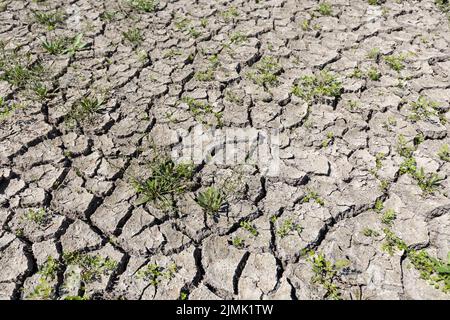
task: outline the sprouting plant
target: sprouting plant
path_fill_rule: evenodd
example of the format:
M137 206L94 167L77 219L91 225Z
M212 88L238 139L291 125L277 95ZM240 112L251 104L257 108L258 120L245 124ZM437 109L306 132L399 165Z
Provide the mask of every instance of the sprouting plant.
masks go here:
M408 146L408 144L404 136L403 135L399 135L397 145L397 151L401 157L408 158L412 157L413 153L416 150L412 147Z
M244 101L243 97L240 96L235 92L230 89L229 89L225 91L224 99L229 102L239 104L237 105L242 105Z
M239 12L236 7L232 6L230 7L224 11L220 13L220 14L224 20L224 21L228 23L229 22L234 18L239 16Z
M377 48L373 48L368 52L367 56L368 58L373 60L377 60L378 57L380 53L380 50Z
M190 97L185 97L181 99L188 107L190 112L194 117L198 121L206 125L206 124L211 125L205 118L206 116L210 115L214 116L215 120L215 125L221 128L222 124L222 113L214 111L213 106Z
M53 55L56 55L61 54L65 51L67 43L67 38L63 37L59 37L52 40L47 39L42 42L42 47L49 53Z
M377 153L375 157L376 159L376 168L377 170L381 169L383 165L382 164L382 159L383 161L386 157L386 154L381 152Z
M440 10L445 14L447 15L449 21L450 23L450 4L449 0L435 0L435 3Z
M174 49L170 49L166 51L165 50L163 57L164 59L168 58L170 59L175 57L178 56L182 55L183 52L180 50Z
M247 37L246 35L241 33L242 32L235 32L230 36L230 40L229 40L231 44L239 44L243 43L247 41Z
M447 162L450 162L450 149L448 144L445 144L441 146L437 154L440 159Z
M32 292L26 296L26 299L37 300L48 300L52 299L54 293L54 289L47 279L41 277L38 281L38 284L34 287Z
M383 210L384 206L384 204L382 200L380 199L378 199L375 201L374 210L379 213Z
M44 208L37 209L39 210L29 209L28 211L25 215L25 219L27 220L35 223L42 226L46 224L48 222L48 218L49 218L47 213Z
M441 181L445 179L446 178L441 177L436 173L428 173L426 174L423 167L416 171L414 176L413 176L424 193L433 193L436 189L438 187L441 185Z
M97 98L85 97L80 101L80 105L83 110L90 113L98 111L100 107L104 102L104 101Z
M15 103L9 103L5 101L3 97L0 97L0 121L1 121L9 117L16 109L20 108L20 105L19 105Z
M108 257L104 258L99 255L92 255L83 253L75 252L67 252L63 254L63 260L66 265L74 265L78 266L81 270L81 280L85 283L90 283L99 279L100 276L111 272L117 268L118 263L114 260Z
M311 281L320 285L326 290L325 298L330 299L337 300L341 300L341 294L339 288L336 284L338 277L338 266L327 260L322 252L317 254L311 251L309 254L309 260L312 265L312 270L314 274Z
M87 46L87 44L82 42L83 38L83 34L81 33L76 36L76 37L72 39L72 43L67 50L67 52L69 55L73 55L78 51L82 50L83 49Z
M179 19L178 17L174 24L177 30L184 30L188 28L191 22L191 20L187 18L181 17Z
M194 174L194 166L190 163L184 163L176 164L171 158L164 156L158 156L150 164L150 177L143 181L138 181L136 179L133 183L138 194L140 195L136 203L138 205L153 201L166 206L172 205L175 195L183 193L189 189L191 185L191 180Z
M390 185L390 182L387 180L380 180L379 189L384 193L386 193Z
M102 12L99 17L103 21L113 21L115 19L118 12L114 11L107 11L109 10Z
M381 74L378 69L374 68L376 67L372 67L368 69L367 74L367 75L371 80L376 81L380 80L381 76Z
M187 31L190 36L194 38L198 38L202 33L195 28L194 27L190 27Z
M422 134L421 132L417 134L413 139L413 143L416 148L418 147L416 146L418 146L425 141L425 137L423 133Z
M150 282L151 285L157 287L164 278L169 280L174 277L178 270L178 266L174 263L170 264L165 268L154 263L150 263L137 272L137 276L146 280Z
M332 132L328 132L326 136L326 140L325 138L321 143L321 147L324 148L328 147L334 140L334 133Z
M398 72L405 68L404 64L405 56L402 54L398 54L400 55L393 55L385 56L384 59L390 68Z
M232 240L232 242L233 246L239 249L243 248L245 244L244 239L243 239L239 237L234 237Z
M33 13L36 21L40 24L46 26L49 30L53 30L57 27L56 26L63 23L65 19L65 17L63 13L59 11L46 12L40 11L36 11Z
M379 5L379 0L368 0L369 5Z
M0 80L4 80L13 86L19 89L29 88L32 84L44 77L45 69L40 60L32 62L30 54L20 54L17 49L6 49L4 43L0 42Z
M15 232L16 237L20 238L24 236L24 229L22 228L18 228Z
M381 222L389 226L391 226L393 222L396 218L396 214L394 210L393 209L389 209L382 215L381 220Z
M194 26L191 25L191 20L187 18L181 18L175 22L175 27L179 30L185 32L194 38L198 38L201 34L201 32L197 30Z
M331 4L330 4L326 2L321 2L323 3L320 3L317 10L321 15L328 16L332 15L332 8Z
M73 56L76 52L85 48L87 44L82 42L83 34L79 34L73 38L63 37L58 37L51 40L47 39L42 42L42 47L49 53L53 55L66 54Z
M41 69L39 64L33 67L28 68L27 66L17 64L6 68L3 70L4 72L0 77L0 79L8 82L17 87L23 87L29 83L30 83L31 79L35 77Z
M277 230L277 235L278 235L282 238L286 237L288 234L296 230L299 235L301 233L303 229L299 224L295 223L294 223L292 219L286 219Z
M372 229L368 228L364 228L363 231L363 235L367 237L378 237L380 235L379 232L376 231Z
M303 20L302 20L301 24L300 24L303 31L309 31L311 29L310 24L311 24L310 21L311 20L305 19Z
M351 78L355 78L360 79L364 77L364 73L363 72L360 68L356 67L352 72L350 75Z
M102 99L90 97L91 96L86 96L73 106L69 112L66 117L66 121L71 125L75 124L74 123L83 121L87 119L100 110L100 107L105 103Z
M382 250L387 252L387 253L391 255L398 249L404 251L402 250L407 250L407 245L396 235L388 228L384 228L383 231L385 235L384 241L382 245Z
M309 191L302 200L302 203L307 203L313 200L318 204L321 206L324 206L325 204L323 200L319 195L317 192L313 191Z
M183 291L180 293L180 300L187 300L188 298L188 293Z
M255 237L258 236L259 233L255 227L248 221L242 221L241 220L240 225L243 229L247 231Z
M40 100L42 101L48 98L50 94L49 88L44 84L39 82L38 81L32 88L33 91Z
M403 162L400 164L400 168L399 170L400 174L405 174L407 173L413 176L417 170L416 163L416 161L414 157L407 157L409 158L405 158Z
M355 100L348 100L346 104L346 105L351 111L355 111L360 106L359 101Z
M196 201L203 209L207 214L213 215L218 213L222 207L225 201L225 197L223 193L219 190L213 187L208 187L203 191L198 194Z
M153 12L157 9L159 2L160 1L154 0L128 0L129 5L136 10L144 12Z
M273 57L269 56L265 56L259 61L254 65L253 70L247 73L247 77L252 80L256 84L266 87L271 86L276 86L278 83L278 75L282 70L281 66L277 62Z
M297 84L292 88L292 93L297 96L302 98L310 102L315 99L327 97L338 98L341 96L342 89L342 85L340 81L332 74L327 71L322 71L314 75L310 76L308 75L304 76L299 79Z
M37 299L46 300L52 299L54 294L54 286L50 282L57 278L57 273L60 269L61 265L58 260L50 256L49 256L43 264L39 268L37 272L40 276L38 280L38 284L33 288L32 292L25 298L35 300Z
M138 277L144 278L148 281L154 286L158 285L160 281L159 277L163 274L162 273L163 268L156 264L148 264L144 269L139 271L138 273Z
M411 102L410 105L411 112L408 118L413 121L424 120L428 119L433 116L439 116L439 103L430 100L423 96L420 96L417 101Z
M51 256L49 256L42 266L39 269L38 273L45 278L49 280L55 280L57 276L57 272L60 270L61 266L60 262Z
M417 168L417 164L415 159L413 156L414 148L407 146L407 143L404 137L400 134L398 141L397 147L397 151L404 159L400 166L399 171L400 174L408 174L417 181L418 185L422 190L426 194L434 192L444 178L440 177L437 173L425 173L424 168ZM418 145L417 143L414 145Z
M220 62L219 59L217 55L213 55L208 59L209 61L209 65L207 69L198 71L196 72L195 77L198 81L211 81L215 79L215 73L216 69L220 66Z
M215 78L214 70L210 68L196 72L195 77L198 81L205 81L203 82L209 81L213 81Z
M385 240L382 246L382 249L391 255L398 250L403 251L408 259L410 260L412 266L420 273L420 277L425 280L431 285L437 289L439 289L446 293L450 292L450 251L447 255L447 262L437 258L432 257L424 250L418 250L408 247L404 241L388 228L384 228Z
M122 35L124 39L134 46L138 46L143 40L144 39L142 35L140 30L136 28L131 28L126 31L123 32Z
M406 256L410 259L411 263L415 269L419 271L421 278L427 281L437 289L441 289L445 293L450 292L450 251L447 255L447 262L441 260L430 256L425 250L419 250L409 249Z

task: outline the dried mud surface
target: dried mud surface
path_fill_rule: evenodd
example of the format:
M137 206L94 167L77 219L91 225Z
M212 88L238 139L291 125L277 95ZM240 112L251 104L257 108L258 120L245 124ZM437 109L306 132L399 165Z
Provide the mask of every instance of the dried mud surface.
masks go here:
M3 51L26 59L26 67L33 70L19 84L4 75L13 62L0 63L0 95L3 99L0 133L0 299L55 299L74 298L107 299L448 299L450 295L424 277L411 255L423 249L431 257L447 262L450 237L450 156L441 150L449 140L450 76L450 37L448 16L432 1L380 1L380 5L369 5L367 1L332 0L330 15L319 11L319 2L306 0L160 1L152 12L142 12L122 1L72 0L73 1L0 1L0 39L5 45ZM230 128L278 129L280 133L280 175L273 177L264 176L256 164L216 165L206 161L195 168L195 186L180 195L169 210L152 201L140 205L132 179L145 179L156 149L169 152L181 142L174 132L181 128L189 131L200 122ZM338 95L329 99L318 94L308 101L291 90L306 75L318 75L325 69L342 84ZM226 188L226 205L216 217L206 214L195 200L208 185L222 189L231 180L233 188ZM79 50L53 55L42 48L43 40L84 35ZM85 97L103 99L104 103L92 114L69 125L76 108ZM36 12L64 12L64 20L51 29L35 20ZM403 171L405 159L413 159L415 167L430 179L436 173L440 180L425 191L416 171ZM200 118L181 102L187 96L213 107ZM277 81L263 83L252 77L265 60L274 64L269 76ZM139 29L141 41L129 42L122 33ZM398 140L402 138L411 152L409 158L402 155ZM46 87L48 92L41 100L36 96L36 83ZM396 71L385 57L399 57L402 66ZM403 246L386 246L394 233ZM413 109L418 100L426 112L417 116ZM327 271L317 267L322 256L329 262ZM368 77L371 68L380 74Z

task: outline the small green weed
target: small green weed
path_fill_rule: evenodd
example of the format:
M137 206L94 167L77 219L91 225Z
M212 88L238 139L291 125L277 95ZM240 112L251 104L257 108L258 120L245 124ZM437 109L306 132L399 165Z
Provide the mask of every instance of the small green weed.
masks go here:
M87 97L82 98L79 102L74 105L66 116L65 121L71 126L91 118L95 113L99 111L101 107L104 103L104 100L98 98L94 98L89 96L85 96Z
M389 226L391 226L392 225L394 220L395 220L397 216L394 210L393 209L389 209L382 215L381 220L381 222Z
M423 96L420 96L417 102L411 102L409 106L410 106L410 112L409 119L413 121L426 120L431 117L440 115L439 106L437 102L430 100Z
M49 217L45 209L41 208L37 210L31 209L27 210L29 211L25 214L25 219L29 221L33 222L41 226L43 226L47 224Z
M135 205L140 205L152 201L163 205L163 207L171 206L173 204L175 195L181 194L190 189L191 184L191 180L194 174L194 168L192 164L184 163L176 164L169 157L163 156L158 156L150 164L150 177L144 181L141 182L136 180L133 182L136 192L140 195Z
M253 70L247 73L247 77L252 80L255 84L266 87L266 88L270 86L275 86L279 83L278 79L278 75L282 70L281 66L277 62L273 57L269 56L265 56L259 61L254 65Z
M302 203L307 203L313 200L318 204L321 206L324 206L325 204L323 200L319 195L317 192L313 191L309 191L306 195L302 200Z
M157 7L158 7L159 1L155 0L128 0L128 4L134 9L138 11L145 12L152 12L156 11Z
M296 231L299 235L303 230L303 229L300 224L294 223L292 219L286 219L277 230L277 235L281 237L279 238L283 238L290 234L290 233Z
M332 74L327 71L322 71L317 74L310 76L309 75L301 77L298 82L292 89L292 93L297 96L302 98L310 102L316 99L320 99L325 97L340 98L342 90L342 85L340 81Z
M450 162L450 149L448 144L445 144L441 146L437 154L440 159L447 162Z
M400 55L392 55L386 56L384 57L384 61L387 63L390 68L398 72L399 72L405 68L404 62L406 57L402 54L398 54Z
M152 263L148 264L140 270L137 273L138 278L142 278L150 282L151 285L157 287L164 278L169 280L173 278L178 271L178 267L175 263L169 264L166 268L162 267L157 264Z
M379 81L381 77L381 74L377 68L373 67L372 67L368 69L367 74L370 80L371 79L373 81Z
M144 39L142 35L140 30L136 28L132 28L122 33L123 38L129 43L136 47L137 46L141 44L141 43Z
M235 18L239 16L239 12L236 7L232 6L228 8L220 13L221 16L227 24L229 22L234 18Z
M243 238L238 237L234 237L232 240L232 242L233 246L239 249L241 249L245 246L245 242Z
M325 16L329 16L333 13L331 4L330 4L326 2L322 2L324 3L320 3L317 10L321 15Z
M338 277L338 266L334 264L330 261L326 260L324 254L320 253L317 254L312 251L309 254L309 260L312 265L312 271L314 272L314 276L311 278L312 282L321 285L326 291L325 298L335 300L341 300L341 294L339 288L336 284Z
M240 225L244 230L248 231L251 235L255 237L258 236L259 233L255 227L248 221L242 221L241 220Z
M225 197L223 193L217 189L213 187L208 187L203 191L198 194L196 201L203 209L207 214L214 215L218 213L224 204L225 200Z
M380 236L379 232L376 231L372 229L368 228L364 228L363 231L363 235L367 237L376 237Z
M194 117L198 121L206 125L213 125L218 127L222 127L222 113L214 111L213 107L206 103L202 102L190 97L182 97L182 102L186 103L188 107L190 112ZM207 119L204 118L209 115L213 115L215 119L215 123L209 123Z
M81 280L85 283L90 283L94 281L98 280L101 275L111 272L117 268L118 263L110 258L104 258L98 255L92 255L76 252L69 252L67 253L63 253L63 259L66 265L74 265L78 266L81 270Z
M403 240L396 235L393 231L388 228L384 228L385 240L382 246L382 249L391 255L398 250L405 252L406 256L410 261L412 266L420 273L420 277L425 280L431 285L437 289L439 289L446 293L450 292L450 251L447 255L447 262L441 260L430 256L425 250L417 250L413 248L409 248Z
M36 11L33 13L35 21L42 25L47 27L49 31L50 30L53 30L59 25L63 23L65 19L65 17L63 13L59 11L46 12L40 11Z
M380 54L380 50L377 48L373 48L368 52L367 57L368 58L373 60L377 60Z

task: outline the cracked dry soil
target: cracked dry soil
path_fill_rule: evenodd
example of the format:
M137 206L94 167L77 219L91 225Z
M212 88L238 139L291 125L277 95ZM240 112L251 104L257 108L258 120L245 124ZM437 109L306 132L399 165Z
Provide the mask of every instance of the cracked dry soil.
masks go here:
M449 299L450 183L449 123L450 93L450 42L448 1L252 0L159 0L114 0L32 1L4 0L0 2L0 298L5 299ZM141 203L136 181L151 180L149 167L159 153L172 151L181 141L174 133L181 128L188 131L200 123L215 128L279 129L280 174L266 177L256 164L219 165L207 160L195 166L187 188L170 196L170 206L157 199ZM199 195L210 186L221 191L220 211L211 215L198 203Z

